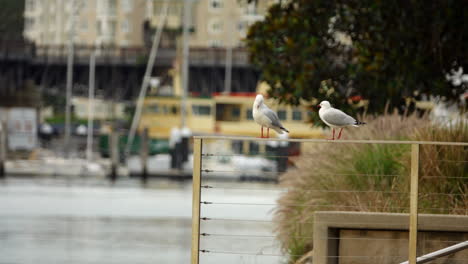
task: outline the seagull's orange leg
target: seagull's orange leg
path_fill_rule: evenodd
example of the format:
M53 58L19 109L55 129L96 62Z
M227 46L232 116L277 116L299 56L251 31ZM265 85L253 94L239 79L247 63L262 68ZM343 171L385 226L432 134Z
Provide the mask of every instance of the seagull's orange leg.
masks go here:
M267 128L267 138L269 138L269 128Z
M340 139L341 137L342 132L343 128L341 128L337 139Z
M335 130L333 127L332 130L333 135L331 139L327 139L330 140L334 140L335 138Z
M263 138L263 126L261 126L261 138Z

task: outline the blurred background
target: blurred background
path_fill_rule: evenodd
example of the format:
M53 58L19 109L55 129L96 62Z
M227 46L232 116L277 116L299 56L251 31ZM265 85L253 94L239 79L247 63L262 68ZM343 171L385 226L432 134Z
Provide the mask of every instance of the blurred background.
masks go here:
M329 132L319 120L316 105L325 99L352 115L370 121L368 133L350 135L367 139L415 139L413 130L406 133L377 124L393 122L395 117L407 118L409 125L425 131L432 127L449 128L462 124L453 137L441 138L447 141L466 141L457 136L466 132L468 89L468 29L463 27L467 20L468 8L463 1L428 3L421 1L383 3L373 1L228 0L0 0L0 263L188 263L190 254L191 218L192 136L220 135L260 137L260 128L252 119L252 105L256 94L261 93L290 133L281 138L326 138ZM309 149L297 142L258 142L238 140L214 140L205 142L202 150L215 156L206 158L205 165L213 171L204 175L205 181L242 188L255 186L255 196L248 191L215 192L212 197L231 197L239 202L250 196L273 205L265 209L248 211L243 215L270 220L276 210L274 205L281 194L281 176L288 171L302 170L296 164ZM271 235L284 234L270 224L236 225L222 223L212 228L222 233L228 230L263 230ZM239 258L234 263L280 263L286 259ZM275 242L264 247L288 251L288 243ZM204 260L207 264L226 260L222 255ZM234 214L231 210L220 208L225 217Z

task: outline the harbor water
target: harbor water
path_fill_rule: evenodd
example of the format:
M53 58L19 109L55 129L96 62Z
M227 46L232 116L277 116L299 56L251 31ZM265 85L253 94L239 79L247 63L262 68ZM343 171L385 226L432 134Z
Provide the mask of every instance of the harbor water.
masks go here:
M164 180L151 180L144 187L138 179L122 179L112 184L105 179L87 178L36 177L16 178L8 177L0 182L0 263L28 264L33 263L71 263L76 264L101 263L190 263L191 236L192 190L191 182L175 182ZM210 250L210 253L200 253L200 263L284 263L278 244L273 237L271 221L273 206L280 192L273 184L222 182L209 183L214 186L227 187L218 189L203 189L202 200L223 203L251 203L272 205L254 206L221 204L203 205L201 215L219 220L202 221L201 232L216 235L201 237L201 248ZM259 235L252 238L243 235Z

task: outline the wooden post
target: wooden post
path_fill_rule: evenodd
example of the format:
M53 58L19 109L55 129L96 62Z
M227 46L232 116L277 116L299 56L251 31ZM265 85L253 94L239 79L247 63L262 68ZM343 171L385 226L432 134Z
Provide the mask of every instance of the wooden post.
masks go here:
M6 127L4 123L0 122L0 178L4 178L5 176L5 170L6 152L6 136L7 132Z
M409 237L409 264L416 264L417 258L417 237L418 215L418 186L419 164L419 144L411 144L411 167L410 190L410 214Z
M111 171L109 177L111 181L115 181L117 178L118 174L117 169L118 171L119 157L119 136L117 131L113 130L110 135L109 140L110 155L111 161Z
M146 182L148 177L148 173L147 166L149 151L149 137L148 128L144 128L141 138L140 145L140 153L142 166L141 181Z
M199 264L200 228L200 209L201 187L201 168L202 142L201 138L194 138L193 161L193 187L192 210L192 237L191 260L191 264Z

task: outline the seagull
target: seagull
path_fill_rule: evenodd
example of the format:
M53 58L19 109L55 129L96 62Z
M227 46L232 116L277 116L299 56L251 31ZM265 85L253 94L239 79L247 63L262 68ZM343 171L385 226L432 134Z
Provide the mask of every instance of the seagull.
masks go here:
M258 94L255 99L253 106L253 117L256 123L261 126L261 138L263 138L263 127L267 127L267 138L269 138L269 128L274 129L278 134L282 134L284 131L288 133L290 132L287 129L283 127L276 113L265 105L263 96L260 94Z
M358 121L357 120L338 109L333 108L328 101L322 101L318 107L320 108L319 112L319 116L322 121L327 125L332 128L333 136L331 140L335 140L335 128L341 128L337 139L341 138L342 131L344 127L351 126L358 127L358 126L366 123Z

